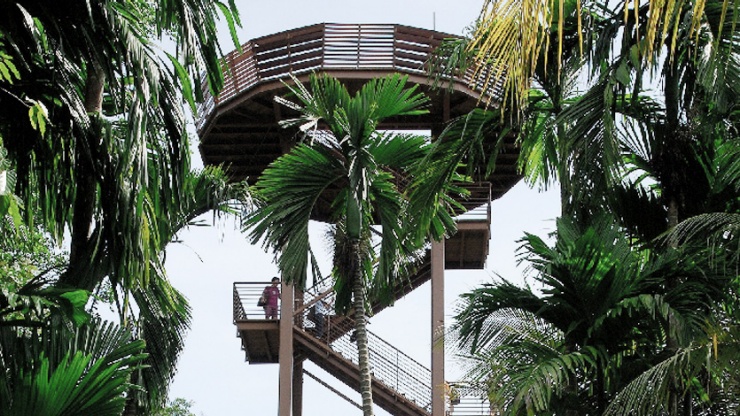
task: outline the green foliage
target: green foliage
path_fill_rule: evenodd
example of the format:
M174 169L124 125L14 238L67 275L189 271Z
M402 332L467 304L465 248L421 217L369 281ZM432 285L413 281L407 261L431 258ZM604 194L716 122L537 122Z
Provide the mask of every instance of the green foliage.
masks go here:
M13 57L9 53L5 51L4 35L0 32L0 80L11 84L15 81L20 79L20 73L17 68L13 61Z
M62 327L48 328L37 334L29 334L0 326L0 363L5 370L0 378L0 402L4 405L3 414L15 416L28 415L50 416L59 415L88 414L117 416L122 413L126 399L124 393L130 386L128 381L131 373L146 358L141 352L144 346L144 341L132 341L130 333L110 324L93 322L72 332Z
M311 76L309 89L298 82L291 89L301 104L276 99L301 111L301 117L283 122L285 127L296 126L306 133L308 143L300 144L272 164L264 173L256 186L259 208L245 221L245 229L253 227L251 234L254 242L263 241L266 247L275 250L277 262L284 279L305 286L309 261L308 222L313 208L325 190L338 186L339 190L331 204L330 221L342 224L349 238L358 239L378 217L383 233L377 275L374 279L382 287L395 276L400 247L414 243L404 236L401 221L406 215L406 198L395 185L395 179L387 170L409 177L427 150L424 138L408 135L379 134L375 129L381 121L391 116L420 114L427 100L413 88L405 89L405 78L396 76L370 81L353 97L338 80L325 76ZM330 135L316 131L320 120L329 124ZM435 214L441 217L450 214L439 208Z
M30 106L28 115L30 120L31 126L34 130L38 130L42 136L46 133L46 126L48 118L48 111L45 105L41 102L36 101Z
M15 225L6 219L0 223L0 282L10 282L21 285L40 275L59 273L66 264L65 253L56 247L55 243L47 233L37 226L33 228L22 224Z
M57 4L21 0L9 3L0 15L0 133L4 147L0 147L0 210L3 242L13 248L2 252L2 325L52 331L50 338L69 336L57 322L72 328L90 319L85 309L90 292L100 288L117 304L121 323L135 330L131 365L96 361L85 353L53 358L42 347L25 357L28 363L37 362L38 368L24 370L25 383L61 389L75 378L89 381L79 368L101 368L106 374L93 372L89 377L121 382L95 397L84 395L68 409L56 406L64 414L120 414L124 404L122 392L131 388L127 411L143 413L163 405L190 318L188 303L167 281L164 272L164 250L181 229L192 223L195 217L210 210L233 213L232 199L246 200L244 186L227 184L226 176L219 168L191 173L183 101L193 107L207 87L215 95L223 84L219 47L215 35L217 16L226 15L234 38L239 19L234 2L186 1L174 0L74 1ZM59 270L48 241L71 237L71 248L64 269ZM22 328L18 342L28 346L41 341L42 333ZM175 52L166 58L154 44L165 35L173 41ZM29 401L12 414L32 414L45 403ZM147 339L145 368L140 365L143 339ZM96 409L94 402L107 393L111 395ZM43 357L49 357L48 371L43 368Z
M568 411L583 414L622 414L626 415L735 414L737 377L733 317L738 289L738 148L737 108L739 78L738 5L724 0L703 2L581 3L511 2L488 1L467 49L448 47L445 71L477 66L481 76L498 71L485 84L508 91L501 104L520 117L496 118L479 110L450 125L437 158L453 160L442 168L450 170L466 157L479 160L493 159L496 153L481 154L485 129L516 132L520 150L519 168L529 181L546 186L559 181L563 219L559 219L554 248L539 236L525 235L526 259L542 292L515 286L503 280L465 295L466 307L460 316L461 345L484 356L479 362L495 385L490 396L505 413L564 414ZM515 353L495 341L503 327L486 320L508 308L529 313L557 331L551 357L538 345L509 340L511 345L522 347ZM593 361L560 360L570 354L583 354ZM548 387L542 380L566 381L562 389ZM545 373L538 373L533 365L542 363ZM556 372L566 372L568 379L557 379ZM476 118L481 128L468 128Z
M166 407L153 413L152 416L197 416L190 411L194 403L193 401L188 401L183 398L176 398L168 403Z
M463 304L456 318L452 336L474 365L468 377L490 384L489 399L506 414L561 414L569 410L581 414L602 413L608 408L626 415L638 408L644 414L661 414L657 409L666 409L672 380L683 380L682 388L689 389L695 379L698 391L711 388L702 376L715 365L705 366L711 347L710 331L725 331L726 324L720 324L720 329L707 329L707 320L714 316L714 308L726 299L732 299L737 287L721 269L711 265L706 250L694 251L689 247L661 252L660 256L635 246L607 216L584 228L564 219L558 220L554 246L537 236L526 234L520 260L528 262L539 290L518 287L504 280L485 285L463 296ZM666 339L675 339L680 349L674 355L665 351ZM711 405L711 399L705 394L696 398ZM719 343L731 351L734 340ZM672 288L666 288L664 281L677 281Z
M5 235L10 235L15 232L5 224L7 218L11 219L15 228L19 227L22 221L21 217L19 200L12 191L15 187L16 179L15 171L11 169L11 164L7 157L7 152L2 143L2 136L0 136L0 226L4 229L3 236L0 236L1 240Z

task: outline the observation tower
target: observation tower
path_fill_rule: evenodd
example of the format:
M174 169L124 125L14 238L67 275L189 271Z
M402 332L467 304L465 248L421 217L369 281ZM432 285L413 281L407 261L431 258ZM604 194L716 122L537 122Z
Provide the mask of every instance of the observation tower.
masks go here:
M204 164L224 164L231 179L254 183L269 163L291 149L300 133L279 126L279 121L296 117L298 113L275 102L273 97L286 95L291 73L304 83L312 72L325 73L339 79L352 93L371 79L397 73L408 75L408 84L414 84L430 98L429 114L386 120L379 128L385 130L429 130L433 138L438 136L448 121L468 113L484 101L471 72L450 80L451 87L433 88L427 73L427 63L433 50L445 39L455 35L400 25L382 24L338 24L322 23L254 39L226 56L225 89L216 97L206 94L197 125ZM490 203L504 194L521 179L516 170L518 151L512 138L502 146L496 157L496 171L488 177L477 177L475 183L466 187L471 191L470 198L460 201L467 210L458 217L458 232L448 240L433 243L418 271L394 289L395 299L399 299L431 279L431 370L368 331L374 403L394 415L486 415L491 413L481 392L470 386L447 383L444 377L444 350L434 338L444 329L444 269L483 269L487 257L490 234ZM351 340L354 323L351 316L330 315L319 318L311 313L316 302L325 301L333 310L334 294L329 282L299 291L282 282L280 319L265 320L262 308L257 307L257 299L268 282L234 282L233 299L233 321L249 364L275 363L279 364L279 416L302 416L302 387L305 374L351 403L357 404L333 387L334 380L324 380L303 369L303 361L309 360L351 388L360 390L356 344ZM311 217L320 221L327 218L330 205L325 201ZM325 329L322 338L316 337L317 318ZM374 316L385 308L379 302L371 305ZM450 396L453 389L459 397L459 403ZM497 141L498 132L492 132L491 143Z

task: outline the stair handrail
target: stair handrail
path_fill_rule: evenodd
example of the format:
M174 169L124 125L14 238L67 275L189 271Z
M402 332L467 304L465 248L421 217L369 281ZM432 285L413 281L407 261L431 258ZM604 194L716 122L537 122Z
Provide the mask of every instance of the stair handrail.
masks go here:
M431 371L420 363L371 331L367 331L370 365L375 380L382 383L415 403L421 408L430 411L431 407ZM339 317L332 315L328 317L318 317L311 314L311 306L316 304L319 300L323 300L330 305L329 309L333 310L335 298L335 294L331 288L320 292L308 290L304 292L304 304L299 310L298 318L304 331L317 335L317 319L325 318L324 335L318 340L333 350L355 365L358 365L357 347L353 339L354 320L347 316ZM331 325L341 325L341 329L334 326Z
M379 382L402 395L426 411L431 411L432 388L431 383L431 371L413 358L369 330L368 333L370 364L375 382ZM352 363L358 366L356 343L351 340L355 322L349 317L338 317L330 314L329 323L336 320L341 328L333 328L329 325L325 328L327 334L320 341ZM262 291L270 282L235 282L233 295L234 299L234 322L252 319L263 319L263 312L256 305L256 301ZM457 382L449 384L457 387L465 404L450 407L450 416L484 415L488 405L483 388L465 383ZM305 304L299 305L295 316L304 323L309 324L301 326L303 331L310 332L315 329L315 323L310 316L311 307L322 299L333 307L335 299L335 294L330 284L326 280L303 292ZM479 409L481 413L469 413L472 408ZM466 413L460 413L464 408Z

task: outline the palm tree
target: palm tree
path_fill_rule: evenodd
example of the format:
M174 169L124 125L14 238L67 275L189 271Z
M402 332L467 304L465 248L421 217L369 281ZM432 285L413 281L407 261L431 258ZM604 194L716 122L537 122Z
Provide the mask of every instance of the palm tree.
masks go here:
M369 81L353 97L336 78L311 74L308 88L297 81L289 88L299 103L278 100L300 112L299 118L282 122L286 126L298 125L307 135L308 142L300 143L266 169L255 186L255 196L260 206L245 220L244 227L251 229L252 242L264 241L265 247L274 250L278 267L284 279L299 287L305 286L310 250L308 239L308 223L321 197L329 196L331 209L328 220L335 226L334 269L335 287L337 291L337 311L343 313L352 309L356 328L363 411L365 415L372 415L372 396L366 328L366 307L368 296L376 295L403 277L399 272L403 258L422 246L423 239L412 239L405 225L410 219L408 208L408 195L402 184L411 182L411 173L428 149L428 138L418 136L377 132L378 124L391 117L423 114L427 98L413 88L405 88L406 78L396 75ZM435 213L425 217L445 222L450 220L447 210L434 206ZM380 249L377 258L372 246L373 224L379 224Z
M541 286L541 295L528 287L520 288L504 280L486 285L463 296L463 304L454 329L459 333L459 344L479 359L474 371L490 385L492 402L498 404L506 415L523 411L539 414L563 414L569 411L578 414L602 414L621 390L639 374L647 374L666 357L660 353L668 335L681 340L706 338L705 319L714 300L721 299L728 280L720 273L711 273L685 252L661 252L658 257L633 247L621 229L609 217L604 217L584 229L565 219L558 220L555 245L551 248L539 237L528 235L523 239L525 252L523 256L537 274L533 277ZM676 289L666 293L662 283L669 276L691 276ZM664 397L654 399L663 406ZM659 414L658 407L653 407L653 414Z
M681 220L702 212L696 204L703 199L693 192L706 190L701 164L694 154L712 154L710 131L727 131L731 111L737 96L737 52L735 15L737 11L725 1L693 2L622 2L615 4L569 0L547 2L534 0L508 1L487 0L471 40L457 43L438 67L449 70L477 67L481 77L476 78L491 90L504 85L504 99L500 107L522 116L507 117L517 122L512 127L519 135L522 146L521 168L528 178L548 180L554 171L561 183L564 212L571 216L589 195L598 195L593 203L612 210L604 194L620 187L626 171L637 170L631 178L649 176L660 184L661 204L669 210L666 227L653 227L650 238L674 226ZM578 69L585 65L591 72L580 76L579 84L588 89L576 99L566 94ZM664 87L658 94L645 95L644 90L659 82L650 76L656 73L661 76ZM636 194L631 198L651 212L657 211ZM674 52L661 55L662 49Z
M162 406L167 398L169 384L176 371L175 365L184 345L184 336L190 324L190 307L182 294L171 286L164 272L165 249L169 243L175 241L176 233L191 224L196 217L211 210L221 213L233 214L237 211L229 205L231 201L244 200L245 187L240 184L228 184L226 176L221 169L212 167L200 172L187 172L179 204L158 194L162 189L153 185L146 198L146 218L160 234L149 239L156 257L149 259L153 272L147 277L147 284L131 287L110 278L109 290L119 313L121 325L129 329L127 339L141 343L142 356L136 360L142 364L134 366L125 373L127 395L126 414L146 414ZM32 348L32 343L38 341L25 328L41 328L45 331L63 333L49 336L60 337L73 335L62 326L48 323L70 314L71 326L82 325L89 317L84 308L88 305L89 292L78 289L55 289L52 285L58 272L43 265L51 253L23 253L26 260L32 260L32 266L38 269L30 282L15 283L4 275L1 281L4 295L0 295L0 326L14 336L10 345L17 347L23 342L28 343L26 349L37 354L48 354L45 349ZM12 391L21 380L9 378L7 386ZM0 367L12 373L6 362L0 362ZM13 232L12 225L3 224L4 231ZM39 356L28 361L29 366L43 358ZM169 203L166 216L161 203ZM10 347L0 346L3 351L16 351ZM38 250L37 246L31 245L29 249ZM102 257L103 261L110 263L108 258ZM23 232L24 226L16 232Z
M542 296L528 287L520 288L504 280L486 285L463 296L463 304L456 318L455 330L459 332L460 345L469 349L472 354L487 358L481 364L485 381L492 384L490 395L506 415L525 411L529 414L582 414L603 412L607 370L605 366L630 343L632 320L621 322L616 313L628 300L638 295L649 282L635 275L643 267L639 258L632 253L627 242L607 220L583 231L565 219L559 219L555 247L550 247L539 237L528 235L523 239L525 252L523 256L537 273L533 278L542 285ZM598 393L599 401L583 400L583 392L576 389L586 382ZM586 380L571 380L580 373Z
M190 171L189 164L182 170L186 173L182 181L181 196L176 202L163 194L156 178L152 178L151 188L148 192L146 219L159 234L148 239L155 257L148 259L152 273L148 276L146 285L130 286L124 282L111 285L116 294L117 306L121 322L135 328L134 334L137 339L145 340L147 357L142 368L138 369L132 376L132 382L144 387L144 391L131 389L126 414L148 414L166 403L169 384L176 371L177 360L184 347L185 333L190 328L191 311L187 299L175 288L171 286L164 269L167 245L177 241L177 234L192 224L195 219L205 213L213 211L215 215L237 215L248 201L247 186L243 183L229 183L226 173L220 167L208 167L201 171Z
M95 414L117 416L123 411L132 373L144 363L144 340L135 340L129 330L93 318L85 310L90 295L83 290L53 288L48 278L41 274L17 287L4 276L0 301L0 398L4 414L49 416L71 414Z
M504 103L504 107L526 113L544 53L555 47L566 51L577 34L584 48L583 58L591 65L592 70L587 91L569 104L554 120L559 129L556 165L558 171L569 174L559 179L579 178L587 195L564 192L563 198L572 198L574 204L562 214L589 225L589 217L604 211L611 211L625 231L635 238L635 247L650 248L655 256L671 255L683 237L721 230L724 239L733 228L732 215L736 210L737 187L728 186L727 175L737 169L727 162L728 149L737 148L735 116L731 110L737 99L737 42L736 7L725 1L695 2L624 2L614 5L603 2L488 1L470 48L482 65L494 65L493 71L505 79L492 79L503 84L512 100ZM705 264L699 254L688 252L694 259L684 263L689 269L664 274L664 295L676 294L678 288L694 285L702 279L692 273L692 262ZM665 352L679 353L690 346L681 342L676 329L666 328ZM680 373L675 373L669 414L678 414L682 379ZM650 96L643 93L651 84L651 71L660 75L662 89ZM727 299L718 295L717 284L707 294L709 305L727 305ZM678 229L667 245L657 237L691 217L695 217ZM694 304L692 312L712 319L714 306ZM550 58L549 63L560 73L567 71L566 60L556 63ZM723 291L732 293L734 289L726 279L717 279L725 284ZM688 394L682 407L688 411L692 400ZM534 149L542 154L549 148L543 143ZM670 307L679 308L681 300L674 297ZM697 338L684 337L684 343ZM558 31L555 39L547 35ZM709 270L719 273L710 263Z
M595 60L594 70L598 71L602 59L608 55L611 42L593 41L597 35L612 39L618 32L600 25L601 18L614 22L616 26L638 35L643 43L632 50L631 60L657 66L663 46L667 48L669 58L682 56L682 40L697 38L708 28L717 39L729 40L733 38L721 25L734 25L737 7L727 0L707 1L685 1L673 2L662 0L646 2L621 1L616 3L597 1L559 0L555 1L535 0L485 0L469 48L475 55L473 66L477 72L492 75L481 77L486 89L493 90L497 84L503 86L515 109L524 109L540 55L553 48L557 49L556 59L549 62L561 71L564 60L559 57L568 49L568 38L574 35L579 39L578 49L582 56ZM564 16L576 16L575 24L570 26ZM716 67L727 75L727 60L724 64ZM547 35L556 31L557 36L554 40Z
M190 172L188 137L185 130L183 99L193 107L206 85L201 75L205 70L207 85L214 93L223 85L214 25L220 11L232 25L239 22L233 5L207 1L79 1L56 4L20 1L12 2L0 18L0 57L4 69L0 84L0 101L5 111L0 116L0 131L12 169L2 166L0 172L15 172L13 192L24 202L26 222L39 222L60 241L67 229L72 239L67 270L56 281L60 288L80 288L87 292L98 289L109 280L121 315L121 324L140 326L134 336L147 339L148 367L135 373L139 383L147 388L147 396L128 402L151 409L163 402L190 317L186 301L165 279L163 266L165 245L198 214L210 209L227 208L224 201L244 195L237 186L226 186L223 174L211 170L201 173ZM175 55L160 54L153 42L167 33L177 44ZM141 316L132 313L134 301Z
M62 5L23 1L14 1L0 19L0 32L9 56L17 69L17 81L3 83L0 95L5 109L0 129L18 176L17 192L27 206L39 206L43 221L59 240L68 226L71 234L70 266L59 283L91 290L110 271L88 266L97 264L96 253L117 252L121 254L113 272L131 272L129 276L146 276L149 265L135 251L146 237L146 229L137 223L117 222L120 211L142 212L140 192L147 188L151 177L167 177L159 183L170 198L179 198L182 161L188 157L182 99L193 105L202 90L201 72L206 70L209 87L216 92L223 84L214 24L220 11L233 23L233 8L206 1L161 1L153 3L132 0L125 1L68 2ZM176 41L177 53L162 58L152 41L166 33ZM14 123L28 118L28 100L45 110L30 123ZM129 241L122 245L113 240L120 231ZM159 154L153 161L145 157L150 151ZM117 186L127 180L131 188L125 189ZM101 243L109 247L100 251Z

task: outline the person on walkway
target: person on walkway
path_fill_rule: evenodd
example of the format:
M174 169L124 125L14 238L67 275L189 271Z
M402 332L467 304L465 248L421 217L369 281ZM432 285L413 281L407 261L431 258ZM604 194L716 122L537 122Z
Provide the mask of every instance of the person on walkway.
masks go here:
M265 319L277 319L278 313L278 301L280 297L280 290L278 286L281 280L277 277L273 277L271 281L271 285L265 287L262 294L267 302L264 307L265 313Z
M329 313L329 307L325 300L321 299L313 306L314 310L314 320L316 331L316 337L320 339L324 336L326 317Z

